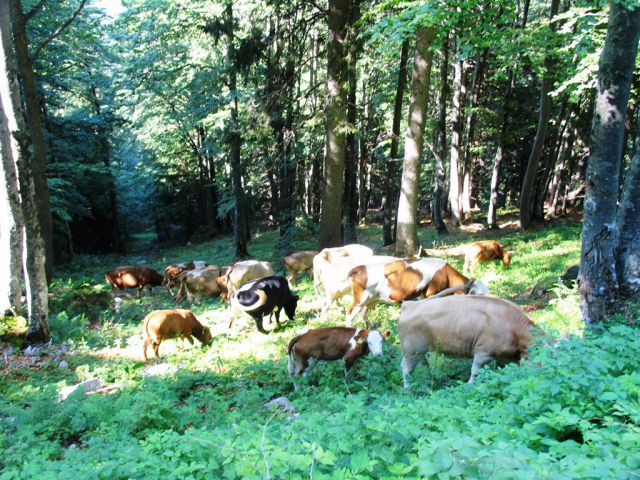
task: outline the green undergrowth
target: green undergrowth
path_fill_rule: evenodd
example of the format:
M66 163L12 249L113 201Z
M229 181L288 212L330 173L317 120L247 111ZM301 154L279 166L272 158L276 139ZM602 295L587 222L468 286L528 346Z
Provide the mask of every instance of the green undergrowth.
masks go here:
M491 293L518 302L547 333L533 349L529 363L482 371L475 386L467 385L471 361L447 358L436 353L414 371L411 391L403 389L396 326L399 308L381 304L370 312L370 320L379 328L393 332L382 357L362 357L351 376L345 379L340 362L320 363L295 391L286 371L286 344L294 335L309 327L345 324L342 309L321 310L309 278L304 275L296 290L301 298L296 318L268 335L257 333L251 319L243 318L229 331L226 305L211 298L191 309L215 333L212 345L203 347L170 340L160 345L161 361L141 362L141 319L152 309L174 307L168 293L160 288L140 299L126 298L116 312L103 279L104 270L119 264L144 262L161 270L167 263L200 258L219 265L232 260L232 239L121 257L83 257L56 276L51 295L53 345L66 343L68 368L59 368L52 357L34 365L6 362L0 381L0 479L145 478L190 479L211 478L483 478L502 479L636 478L640 472L640 374L637 369L640 340L636 326L639 310L633 305L606 330L584 333L581 329L576 289L559 283L559 276L579 259L579 224L563 223L526 234L507 231L492 233L514 253L511 269L497 264L479 266L474 275L488 282ZM110 393L93 395L77 393L60 403L58 389L94 376L117 388ZM484 232L436 237L430 228L421 230L423 246L452 246L488 235ZM274 252L278 234L267 232L255 237L249 249L256 257L280 264ZM287 412L265 406L271 399L286 395L296 412ZM378 227L362 228L360 241L375 246L381 235ZM173 367L163 375L149 375L149 367ZM449 262L461 268L462 257L449 257Z

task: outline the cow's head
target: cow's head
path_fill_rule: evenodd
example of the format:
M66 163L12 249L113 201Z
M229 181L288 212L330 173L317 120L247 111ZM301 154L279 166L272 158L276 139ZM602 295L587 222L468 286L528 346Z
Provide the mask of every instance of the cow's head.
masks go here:
M503 251L503 255L502 260L504 264L504 265L509 266L511 262L511 255L509 252L505 251Z
M378 356L382 354L382 349L383 341L390 336L390 330L383 333L374 330L368 332L366 336L366 342L370 352L375 356ZM365 341L365 338L360 338L357 342Z
M285 312L286 314L289 319L293 320L299 297L300 296L293 294L284 306Z

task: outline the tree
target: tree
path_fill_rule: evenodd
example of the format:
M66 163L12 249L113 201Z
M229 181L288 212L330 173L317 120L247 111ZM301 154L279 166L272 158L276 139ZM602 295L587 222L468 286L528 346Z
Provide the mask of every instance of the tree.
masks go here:
M616 296L618 277L616 270L616 242L620 242L622 266L637 253L638 235L632 240L624 233L617 238L617 232L624 230L628 221L632 236L637 228L636 198L629 197L637 193L637 185L629 189L623 196L624 202L618 214L617 207L620 171L626 115L632 77L640 36L640 8L629 10L618 2L611 2L606 41L600 57L596 99L590 139L590 155L587 167L580 272L580 302L584 321L589 327L604 320ZM629 284L629 276L635 276L634 281L638 281L637 273L625 267L625 284ZM631 178L635 175L633 164ZM626 223L617 224L618 220Z
M397 218L397 228L396 251L400 256L413 256L417 254L420 246L417 233L419 181L424 140L424 130L433 53L430 48L434 35L434 27L418 27L416 34L416 43L411 83L411 93L409 107L409 122L405 142L401 187Z
M440 92L438 106L437 134L434 151L435 155L434 187L433 214L433 223L439 234L449 233L443 219L443 207L445 175L444 167L447 149L446 145L447 115L448 77L449 59L448 38L445 38L442 50L442 59L440 67Z
M329 30L327 46L327 84L325 150L324 170L324 188L321 212L319 240L320 248L339 246L342 238L341 229L344 181L344 170L346 139L345 133L347 108L347 86L348 68L346 52L346 40L350 6L350 0L329 0L329 10L327 16Z
M451 211L451 219L454 226L461 226L463 219L463 213L461 201L462 191L462 177L460 173L461 145L462 124L461 119L461 108L463 84L463 61L456 58L454 60L454 78L453 87L451 132L450 165L449 200Z

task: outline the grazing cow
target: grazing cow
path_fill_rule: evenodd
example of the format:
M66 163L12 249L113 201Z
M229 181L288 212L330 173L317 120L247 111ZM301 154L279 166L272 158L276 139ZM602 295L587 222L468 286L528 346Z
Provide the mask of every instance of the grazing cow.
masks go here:
M305 251L295 252L283 258L282 262L283 266L287 273L287 278L290 286L294 286L297 280L297 276L301 273L308 271L312 271L313 267L313 259L318 252L314 250L309 250Z
M444 354L464 358L474 358L469 383L473 383L480 367L493 359L501 361L517 361L527 356L527 347L533 342L530 327L537 328L517 305L499 298L480 296L452 296L443 298L406 302L402 304L398 330L401 347L403 352L402 369L405 388L409 388L409 376L425 354L436 350Z
M151 292L154 286L161 286L164 280L163 276L152 268L141 266L121 266L110 270L105 273L105 279L112 287L112 293L115 297L115 289L118 288L122 293L127 288L138 288L136 297L140 298L142 289L147 286Z
M494 240L485 240L472 243L468 245L464 246L464 250L465 260L463 268L463 272L470 273L474 271L476 265L480 262L487 262L498 259L502 261L505 266L509 266L511 261L510 253L504 250L504 246L499 244Z
M228 301L233 292L238 289L241 285L250 281L275 275L270 262L253 260L247 260L230 264L229 268L226 273L217 280L218 285L220 288L220 295L223 300Z
M263 317L275 313L276 323L280 326L279 317L283 308L289 319L293 320L299 297L291 292L287 280L281 276L273 276L249 282L241 286L231 295L230 300L231 319L228 327L231 328L233 321L242 310L254 318L258 330L263 333L268 333L263 326Z
M336 360L342 358L344 362L345 376L349 374L356 360L370 351L375 356L381 355L383 340L389 337L390 332L381 333L375 330L359 329L344 327L323 327L309 330L291 339L287 347L287 353L289 354L288 367L289 374L293 377L307 374L320 360ZM297 390L298 385L294 384Z
M186 294L187 301L191 303L195 300L199 304L202 296L206 296L211 297L220 294L221 290L218 284L218 279L225 273L224 269L215 265L211 265L203 268L185 271L178 275L175 281L179 288L174 301L181 303Z
M349 263L356 264L365 258L373 256L373 251L371 248L357 244L350 244L340 247L326 248L313 257L313 269L314 287L318 296L320 293L320 287L324 286L323 280L325 280L323 272L324 267L342 263Z
M172 296L173 294L172 288L175 287L176 279L182 272L196 269L200 269L208 266L208 263L204 261L190 261L188 262L183 262L167 266L164 270L164 274L165 278L163 284L169 291Z
M425 258L415 261L402 260L398 259L391 262L357 266L348 273L353 297L353 303L348 311L347 324L350 325L354 318L362 311L365 324L367 309L381 301L387 303L399 303L421 296L430 297L446 289L456 289L451 293L462 294L467 293L484 295L488 293L486 285L478 280L471 280L460 273L443 260L436 258Z
M143 352L144 360L147 361L147 351L149 344L153 348L156 358L159 358L158 350L162 341L169 338L185 338L193 345L192 335L198 339L202 344L210 344L212 340L212 336L209 329L201 324L189 310L181 309L176 309L172 310L157 310L150 313L144 318L144 329L143 333L144 337Z

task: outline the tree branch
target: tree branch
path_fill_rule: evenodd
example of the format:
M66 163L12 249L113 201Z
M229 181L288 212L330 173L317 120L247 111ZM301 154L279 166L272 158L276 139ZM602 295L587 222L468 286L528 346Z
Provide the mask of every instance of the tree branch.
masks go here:
M32 64L33 64L41 51L47 44L62 33L73 21L78 15L84 6L87 0L81 0L80 4L71 16L57 29L51 34L38 46L33 55L31 59Z
M38 13L47 2L49 0L40 0L29 12L24 15L25 19L25 23L29 21L36 13Z

